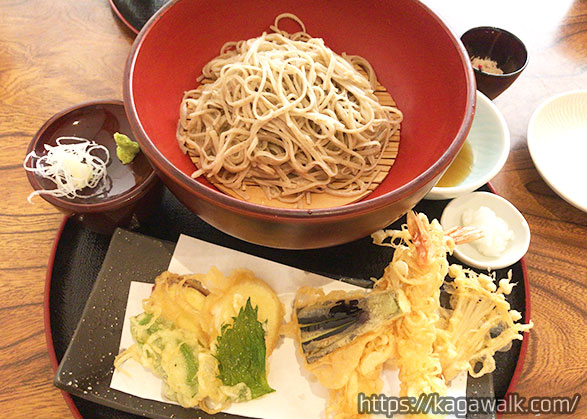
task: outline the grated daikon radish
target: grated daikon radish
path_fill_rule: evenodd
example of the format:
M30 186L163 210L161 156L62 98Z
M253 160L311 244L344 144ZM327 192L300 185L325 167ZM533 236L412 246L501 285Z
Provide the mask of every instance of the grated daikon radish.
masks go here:
M489 208L482 206L476 210L470 209L463 212L462 219L463 226L471 226L480 228L484 233L483 237L471 243L483 255L491 257L499 256L506 248L509 242L514 239L514 234L505 221L499 217Z
M51 181L56 185L56 189L47 189L34 191L28 197L28 201L32 203L32 198L36 195L45 194L57 197L76 198L88 198L96 196L102 192L101 190L88 194L80 194L79 192L86 188L94 189L106 175L106 166L110 158L108 149L104 146L84 138L76 137L60 137L56 140L57 146L45 145L46 155L39 156L33 151L26 156L23 165L25 169ZM106 157L104 160L92 152L103 151ZM72 143L64 143L64 141L75 141ZM26 165L29 161L33 161L30 165Z

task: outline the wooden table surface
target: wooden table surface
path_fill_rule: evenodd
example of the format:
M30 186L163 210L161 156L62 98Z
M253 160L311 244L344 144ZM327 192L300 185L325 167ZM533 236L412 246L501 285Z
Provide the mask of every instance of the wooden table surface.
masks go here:
M0 418L57 418L71 416L61 394L52 384L53 375L46 346L43 322L43 292L49 255L62 215L40 198L32 205L25 200L31 190L21 165L29 142L36 131L51 115L74 104L95 99L121 98L124 63L135 35L117 20L106 0L3 0L0 4L0 151L0 240L0 325ZM528 121L533 111L541 102L558 93L587 87L587 0L536 1L532 0L454 1L428 0L428 4L448 22L458 36L472 26L490 25L501 27L517 34L528 45L530 64L511 88L495 100L511 130L511 152L506 165L493 181L496 190L523 213L531 228L532 240L526 259L531 288L533 328L526 360L517 390L522 397L586 395L587 340L585 316L587 271L587 215L559 198L540 177L530 157L526 142ZM587 418L587 400L581 400L576 415Z

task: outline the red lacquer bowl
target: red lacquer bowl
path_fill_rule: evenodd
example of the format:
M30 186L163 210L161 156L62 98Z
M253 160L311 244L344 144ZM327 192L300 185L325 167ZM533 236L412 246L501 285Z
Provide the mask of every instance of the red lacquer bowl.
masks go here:
M298 249L330 246L358 239L388 225L414 206L432 187L459 151L471 126L475 104L475 82L467 53L460 42L437 16L424 5L414 0L347 2L325 2L290 0L280 1L245 0L238 2L209 2L193 0L176 0L161 9L145 26L136 39L127 62L124 85L125 107L135 136L163 181L182 203L208 223L227 233L247 241L272 247ZM335 52L361 55L371 62L379 78L404 114L398 157L389 174L379 187L362 201L341 207L313 210L279 209L253 204L233 198L219 191L204 179L190 179L195 166L179 149L175 136L180 104L184 91L194 88L202 67L217 55L224 42L255 37L268 30L277 15L286 12L294 13L304 22L309 33L324 40Z

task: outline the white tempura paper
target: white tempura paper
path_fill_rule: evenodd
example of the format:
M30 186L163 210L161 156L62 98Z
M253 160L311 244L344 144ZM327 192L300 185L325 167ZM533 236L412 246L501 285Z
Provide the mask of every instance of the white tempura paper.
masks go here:
M182 234L179 239L169 266L168 271L181 275L207 272L214 265L226 276L236 268L246 268L252 271L256 276L269 284L284 304L286 321L290 320L293 301L296 291L303 286L321 287L327 292L337 289L348 290L357 289L354 286L268 260L199 240ZM282 337L269 360L268 382L276 391L254 400L243 403L234 403L224 412L255 418L288 419L295 417L323 417L329 392L312 376L304 369L302 360L297 351L293 339ZM122 366L123 371L115 370L111 382L111 388L145 399L174 403L162 397L163 382L131 358ZM130 287L120 346L120 352L134 344L130 331L130 318L142 312L142 300L149 297L153 284L149 283L132 282ZM399 381L397 377L397 371L386 369L383 376L384 384L383 393L389 395L399 395ZM452 381L447 396L458 397L466 397L466 373L460 375Z

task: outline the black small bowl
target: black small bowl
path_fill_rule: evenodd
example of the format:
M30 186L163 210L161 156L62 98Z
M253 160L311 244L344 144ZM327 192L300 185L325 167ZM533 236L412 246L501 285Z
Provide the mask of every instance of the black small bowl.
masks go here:
M151 217L157 208L163 192L163 187L145 155L141 151L130 164L123 165L116 155L116 144L112 134L119 132L134 138L121 100L101 100L77 105L60 112L49 119L39 130L30 142L27 154L34 150L37 157L46 154L45 144L55 146L57 138L72 136L86 138L104 146L109 150L110 159L107 165L107 188L103 188L99 195L89 198L76 198L72 199L43 194L39 195L65 214L74 218L93 231L104 234L111 234L116 227L129 227L136 222L141 223ZM34 190L53 189L56 184L30 171L26 171L28 179ZM34 167L35 161L27 160L27 167Z
M471 59L475 57L488 58L496 62L498 67L502 70L504 74L497 74L483 71L473 66L475 76L477 84L477 89L491 99L496 98L512 84L526 67L528 60L527 49L520 39L508 31L494 27L478 27L467 30L460 38Z

